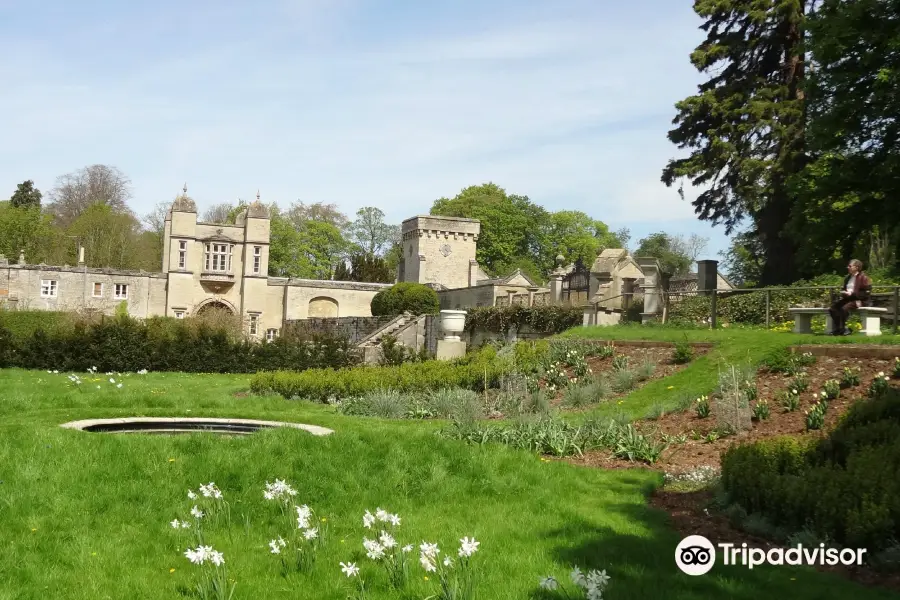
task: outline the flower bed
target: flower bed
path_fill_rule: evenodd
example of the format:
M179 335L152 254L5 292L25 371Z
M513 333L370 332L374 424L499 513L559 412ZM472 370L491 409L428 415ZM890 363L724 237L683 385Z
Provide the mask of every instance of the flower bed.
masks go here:
M776 371L760 368L753 383L755 394L748 407L754 414L751 428L737 437L723 430L714 415L700 416L707 401L664 414L658 418L641 420L636 425L641 432L670 440L669 445L653 468L675 473L690 471L700 466L719 468L722 452L737 440L744 443L786 435L817 439L834 426L853 404L866 396L869 389L880 380L891 382L900 377L900 363L897 359L843 358L832 356L810 357L806 366L773 365ZM577 461L581 463L611 468L632 466L603 452L590 452ZM827 401L827 409L818 414L815 408L817 401L821 407L826 384L830 388L837 384L839 389L837 397ZM763 415L758 406L767 407L768 415Z

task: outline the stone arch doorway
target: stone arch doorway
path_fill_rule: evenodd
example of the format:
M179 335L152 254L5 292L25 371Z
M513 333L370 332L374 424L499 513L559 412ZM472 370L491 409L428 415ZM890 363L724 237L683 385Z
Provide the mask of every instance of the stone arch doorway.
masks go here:
M206 300L199 305L195 312L196 316L215 314L220 314L224 316L234 316L235 312L234 307L222 300Z
M317 297L310 300L308 308L308 318L335 318L339 316L339 304L335 299L328 297Z

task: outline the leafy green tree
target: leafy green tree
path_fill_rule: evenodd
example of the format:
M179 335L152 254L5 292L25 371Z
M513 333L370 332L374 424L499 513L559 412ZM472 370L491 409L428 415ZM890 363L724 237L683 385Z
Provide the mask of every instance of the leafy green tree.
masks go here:
M384 212L376 207L363 207L357 211L355 220L348 225L350 239L361 251L371 256L379 256L400 240L400 226L387 224L384 220Z
M330 279L335 269L343 260L349 248L349 244L337 227L325 221L305 221L299 228L287 218L275 213L270 216L270 245L269 274L275 276L315 279Z
M94 203L83 210L66 230L66 238L75 238L85 246L85 261L87 266L126 269L136 268L140 258L140 248L138 242L141 229L137 219L130 213L117 212L111 205L100 203ZM66 244L66 253L69 261L77 261L77 244Z
M900 2L884 0L824 0L808 21L809 47L815 61L808 92L810 162L797 186L802 208L796 212L793 227L797 236L807 242L800 247L799 257L815 273L840 270L849 258L870 255L879 266L888 267L885 257L896 257L900 235L900 126L897 119L900 91Z
M635 257L653 257L658 259L662 271L673 276L682 276L691 272L691 267L708 243L707 239L693 234L687 238L658 231L639 241L639 246L635 253Z
M479 237L476 258L490 275L505 275L510 265L530 263L523 271L542 272L540 256L547 215L544 209L534 204L526 196L508 195L505 190L492 182L477 186L468 186L452 199L440 198L433 203L430 214L453 217L477 219L481 222L481 232Z
M394 283L396 279L396 272L391 269L386 259L378 256L372 256L366 253L357 252L351 255L348 268L346 262L341 261L335 270L334 279L341 281L348 281L378 283Z
M710 78L699 86L698 93L677 103L676 127L667 136L677 147L691 151L688 157L671 160L663 170L662 181L669 187L677 180L687 179L695 186L705 188L692 203L699 219L725 225L728 236L746 216L753 222L749 233L761 242L765 259L760 279L761 284L791 284L798 270L794 260L798 244L786 229L795 206L789 183L805 166L804 142L806 125L803 86L807 67L803 50L804 20L810 0L694 0L694 11L705 20L702 28L708 36L691 55L692 65Z
M569 264L579 260L584 264L590 266L602 250L620 245L616 234L610 233L607 225L601 221L592 218L583 212L565 210L549 214L545 225L540 260L541 269L546 272L553 268L556 256L562 255Z
M13 208L41 207L42 194L38 189L34 187L34 183L31 179L17 185L17 189L10 198L10 203Z
M4 254L9 260L16 262L21 251L25 252L27 262L31 263L50 262L60 232L52 227L52 217L41 212L40 206L28 205L17 207L12 206L11 202L0 202L0 254Z
M756 238L746 233L741 233L732 237L730 245L727 249L719 253L722 259L718 269L727 274L728 278L737 286L748 287L756 287L762 271L763 259L761 246Z

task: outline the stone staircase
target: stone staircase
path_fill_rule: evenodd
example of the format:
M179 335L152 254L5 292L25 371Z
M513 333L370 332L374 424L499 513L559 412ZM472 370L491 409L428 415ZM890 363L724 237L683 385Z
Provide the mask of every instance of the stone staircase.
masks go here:
M381 355L381 349L380 345L383 339L388 336L393 336L397 338L398 342L410 347L416 348L419 342L417 331L409 331L414 328L418 329L420 321L424 321L425 316L417 316L409 312L405 312L364 338L357 344L357 348L362 349L364 362L368 364L380 363Z

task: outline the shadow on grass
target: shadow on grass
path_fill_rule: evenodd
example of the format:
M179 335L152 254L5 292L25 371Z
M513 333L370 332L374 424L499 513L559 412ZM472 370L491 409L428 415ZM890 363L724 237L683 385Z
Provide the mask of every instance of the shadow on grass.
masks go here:
M808 567L776 566L757 567L751 570L744 566L723 565L721 551L717 551L717 561L711 572L702 576L690 576L681 572L675 564L675 550L682 537L668 528L668 516L656 509L628 504L609 505L608 510L617 513L642 532L628 534L575 517L565 527L548 531L544 534L548 539L555 540L554 559L560 563L561 571L551 574L569 590L574 589L569 574L576 565L585 573L593 569L604 571L612 578L603 598L635 600L648 598L661 599L686 599L728 598L736 600L757 600L763 598L801 600L845 599L864 600L899 599L900 595L884 589L865 587L833 574L818 572ZM566 594L540 589L537 580L531 600L561 600Z

